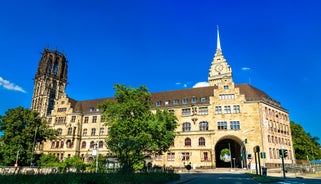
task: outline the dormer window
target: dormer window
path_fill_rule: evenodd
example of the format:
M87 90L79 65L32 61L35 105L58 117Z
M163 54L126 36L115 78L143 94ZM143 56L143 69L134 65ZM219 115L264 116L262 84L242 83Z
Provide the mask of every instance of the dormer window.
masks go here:
M160 106L161 105L161 101L157 101L156 104L156 106Z
M169 105L170 101L168 100L166 100L165 103L165 105Z
M90 112L93 112L94 110L93 106L92 108L91 106L89 109Z
M228 85L224 85L224 90L230 89L229 88L229 86Z
M182 99L182 104L187 104L187 99L185 98Z
M175 105L177 105L179 101L176 99L173 101L174 106Z
M196 103L197 101L196 97L193 97L191 100L192 103Z
M206 98L204 97L202 97L201 100L201 102L206 102Z

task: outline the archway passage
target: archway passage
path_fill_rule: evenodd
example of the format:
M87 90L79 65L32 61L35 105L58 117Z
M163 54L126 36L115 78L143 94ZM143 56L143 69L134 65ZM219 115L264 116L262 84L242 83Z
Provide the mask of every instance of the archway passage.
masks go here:
M243 145L240 144L244 144L242 142L238 140L234 140L230 138L226 138L221 140L216 144L215 148L216 166L216 167L237 168L241 168L243 163L240 162L243 162L242 156L245 155L244 152L245 150L242 149ZM226 153L226 150L230 150L228 151Z

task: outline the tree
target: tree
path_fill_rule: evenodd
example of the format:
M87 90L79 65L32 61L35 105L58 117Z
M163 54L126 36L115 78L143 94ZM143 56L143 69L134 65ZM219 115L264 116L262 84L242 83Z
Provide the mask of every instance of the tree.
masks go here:
M173 142L175 137L175 130L177 126L177 120L174 114L170 113L166 110L156 110L155 114L152 111L151 96L146 87L142 86L136 89L117 84L113 87L117 90L115 94L116 101L107 101L100 105L100 106L107 121L106 125L110 127L110 131L107 140L108 147L116 156L121 164L123 172L132 172L134 169L134 165L141 165L145 156L155 153L161 153L168 150L170 146Z
M318 142L319 138L317 137L313 137L308 133L306 133L302 126L292 121L291 122L291 129L293 145L294 150L296 159L307 159L311 160L316 159L321 159L321 156L320 143Z
M51 154L43 154L39 157L41 158L37 161L38 166L47 167L58 167L60 163L59 159L55 156Z
M30 165L31 163L35 163L33 159L34 157L34 150L36 143L41 143L48 139L53 139L57 135L57 131L49 128L46 122L41 119L38 115L38 113L29 109L21 107L18 107L14 109L10 109L6 112L4 116L0 116L0 129L4 134L0 138L0 144L1 142L0 151L0 164L13 166L17 158L19 165Z

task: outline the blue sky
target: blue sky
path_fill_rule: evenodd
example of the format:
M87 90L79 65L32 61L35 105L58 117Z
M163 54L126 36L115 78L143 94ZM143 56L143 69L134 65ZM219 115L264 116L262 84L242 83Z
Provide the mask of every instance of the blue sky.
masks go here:
M290 112L290 119L301 125L314 136L321 138L319 113L321 101L320 77L321 69L321 1L315 0L300 1L294 0L240 1L236 0L180 1L169 0L105 1L87 0L68 1L58 0L24 1L0 1L0 115L4 115L7 110L19 106L30 107L33 90L33 80L43 48L57 49L65 53L69 64L67 93L70 97L79 100L109 97L114 95L113 84L119 83L137 87L145 84L151 92L190 88L198 82L207 81L208 73L216 47L216 24L220 27L221 46L225 57L232 68L235 83L249 83L262 90L281 103Z

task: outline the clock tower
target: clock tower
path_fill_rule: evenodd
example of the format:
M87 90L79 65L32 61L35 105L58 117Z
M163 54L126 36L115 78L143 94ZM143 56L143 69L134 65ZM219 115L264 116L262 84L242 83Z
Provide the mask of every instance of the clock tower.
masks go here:
M220 43L219 30L217 26L217 47L216 52L212 61L211 67L209 71L209 75L208 80L210 86L216 86L220 83L225 82L233 82L232 77L232 70L230 66L228 64L222 53L222 51Z

